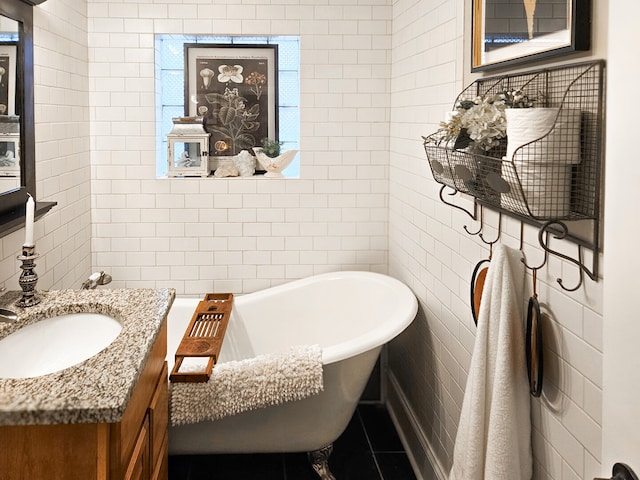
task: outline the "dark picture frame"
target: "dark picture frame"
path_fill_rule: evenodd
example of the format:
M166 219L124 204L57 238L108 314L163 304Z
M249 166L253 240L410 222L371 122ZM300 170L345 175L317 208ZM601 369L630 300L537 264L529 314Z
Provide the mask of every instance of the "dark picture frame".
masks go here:
M216 165L243 150L262 145L262 138L278 139L278 46L269 44L185 44L185 116L202 116L205 130L210 134L209 160L211 165Z
M578 51L588 51L591 47L591 0L548 0L543 3L539 0L472 0L471 72L495 69L532 62L555 56L568 54Z

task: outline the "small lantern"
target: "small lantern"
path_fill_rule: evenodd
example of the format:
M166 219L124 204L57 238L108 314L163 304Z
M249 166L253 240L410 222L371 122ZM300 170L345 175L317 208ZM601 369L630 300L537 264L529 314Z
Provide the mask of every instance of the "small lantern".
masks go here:
M168 177L185 176L196 176L205 177L209 175L208 156L208 147L210 134L204 130L203 121L203 117L176 117L172 119L173 123L173 127L171 131L167 136L168 152L167 150L168 173Z
M0 177L20 177L20 125L18 116L0 115Z

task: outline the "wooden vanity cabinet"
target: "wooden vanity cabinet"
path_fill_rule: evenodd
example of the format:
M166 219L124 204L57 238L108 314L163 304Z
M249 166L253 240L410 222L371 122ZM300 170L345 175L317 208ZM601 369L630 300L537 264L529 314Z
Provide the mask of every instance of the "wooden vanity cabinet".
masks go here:
M110 480L159 479L168 477L153 477L153 473L162 471L161 464L167 462L167 447L162 451L162 445L168 434L168 380L166 358L166 341L167 329L165 321L158 337L121 421L110 426Z
M167 381L168 375L167 363L164 361L162 373L153 397L149 410L150 437L151 467L151 480L167 480L168 476L168 425L169 421L168 394L168 385Z
M168 480L168 436L167 432L168 418L168 390L166 380L168 373L166 363L162 370L162 376L154 391L152 399L135 441L132 453L128 458L129 462L126 466L127 456L123 458L120 467L126 467L124 476L114 477L126 480Z
M36 425L0 427L0 479L8 480L168 480L168 373L165 359L166 351L167 326L165 320L121 420L117 423Z

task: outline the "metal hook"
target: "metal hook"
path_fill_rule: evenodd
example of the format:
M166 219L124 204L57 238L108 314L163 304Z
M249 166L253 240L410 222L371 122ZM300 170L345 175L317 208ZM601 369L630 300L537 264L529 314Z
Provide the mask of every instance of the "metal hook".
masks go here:
M520 251L523 252L523 258L521 258L521 261L527 269L532 270L534 273L539 269L545 266L548 260L548 250L544 249L545 254L542 263L539 265L534 267L527 264L526 259L524 256L524 225L521 221L520 234ZM548 244L548 232L545 232L545 239Z
M483 205L480 205L480 210L479 219L480 225L477 231L476 232L472 232L468 229L467 225L464 225L463 227L467 234L471 235L472 236L478 235L482 231L483 225L483 215L484 209Z
M579 281L577 285L573 288L568 288L564 286L562 278L557 278L556 280L559 285L566 291L571 292L575 291L580 288L583 283L584 277L583 273L584 269L582 262L582 246L578 244L578 259L580 268L579 269Z
M545 251L570 262L579 267L580 276L578 285L573 288L568 288L564 286L561 278L556 279L557 283L566 291L572 292L578 289L582 285L584 278L584 272L588 275L590 279L595 281L595 276L584 264L582 258L582 246L578 244L578 260L556 251L552 249L548 246L548 234L543 241L543 233L548 233L549 228L554 224L560 226L562 230L559 234L554 234L554 238L563 239L566 235L568 231L567 227L563 222L556 220L550 220L543 225L540 229L538 237L539 243Z
M499 240L501 235L502 221L502 212L499 212L498 227L497 237L492 241L486 241L482 233L479 233L479 237L483 242L484 243L491 246L491 247Z
M453 191L447 195L451 196L455 196L458 192L456 189L447 185L443 185L439 193L439 197L442 202L447 205L462 211L474 220L476 220L476 203L474 199L474 212L472 213L468 211L464 208L454 204L445 200L443 196L444 190L447 187L451 188Z

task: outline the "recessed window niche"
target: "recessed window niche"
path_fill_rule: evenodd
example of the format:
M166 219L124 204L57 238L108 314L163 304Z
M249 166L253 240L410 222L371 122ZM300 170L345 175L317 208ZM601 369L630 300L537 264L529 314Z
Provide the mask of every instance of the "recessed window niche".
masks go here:
M300 57L298 36L263 36L257 37L231 36L156 35L156 178L169 178L167 155L168 150L167 137L174 126L174 119L215 113L219 116L226 112L223 101L237 100L241 84L253 100L268 98L274 125L270 126L268 138L282 142L281 150L299 150L300 126ZM220 52L232 59L244 55L243 60L261 57L263 50L266 55L272 52L274 68L270 72L276 81L271 82L278 87L270 90L269 74L262 75L238 65L240 61L211 61L209 66L194 69L193 55L198 55L201 63ZM213 133L209 155L218 157L229 153L223 151L224 139L216 139L215 126L206 126L207 131ZM299 155L283 172L285 177L300 177ZM216 86L221 92L209 95L193 94L195 82L209 88ZM243 112L246 117L242 124L251 127L256 107L252 110ZM256 126L255 147L261 146L263 132L257 132ZM229 135L239 135L236 130ZM208 180L218 180L210 176Z

